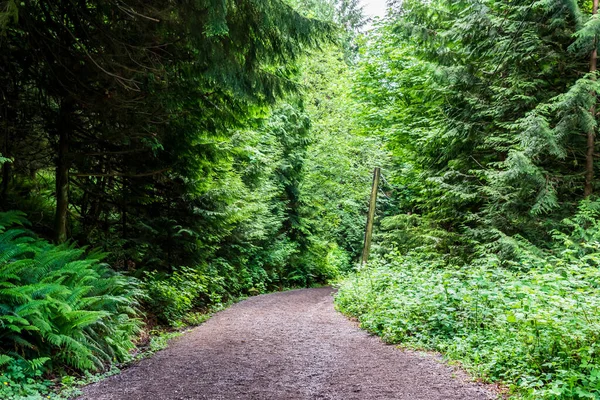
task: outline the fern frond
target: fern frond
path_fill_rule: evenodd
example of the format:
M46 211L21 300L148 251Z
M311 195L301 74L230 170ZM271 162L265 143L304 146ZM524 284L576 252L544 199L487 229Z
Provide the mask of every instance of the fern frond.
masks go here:
M0 354L0 367L1 367L8 364L9 363L15 359L9 356L4 354Z

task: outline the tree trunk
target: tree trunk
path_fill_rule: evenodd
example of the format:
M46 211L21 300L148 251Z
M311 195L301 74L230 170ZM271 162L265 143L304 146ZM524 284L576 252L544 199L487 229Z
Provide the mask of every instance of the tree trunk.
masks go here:
M109 222L110 213L109 204L105 202L102 208L104 213L104 233L107 238L110 234L110 220ZM114 192L114 176L109 176L106 182L105 189L105 193ZM110 167L107 167L107 170L110 174Z
M56 200L55 225L55 239L57 243L64 243L67 239L68 208L69 202L69 172L70 166L69 145L71 126L71 104L65 101L61 106L57 128L59 136L58 153L56 172Z
M1 197L4 205L6 206L7 198L8 197L9 185L12 177L11 168L11 162L7 162L2 165L2 182ZM7 156L4 153L3 156Z
M593 126L587 133L587 141L586 164L585 178L584 197L589 197L593 192L594 164L595 133L595 128ZM592 79L595 79L595 74L597 67L597 38L594 41L594 47L590 59L590 73L592 73ZM596 92L594 95L594 102L590 109L591 116L595 119L596 108L595 101ZM596 15L598 11L598 0L593 0L593 5L592 14Z
M11 167L12 167L10 162L7 162L2 165L2 184L1 193L2 205L6 208L7 204L7 200L10 182L12 177ZM8 110L5 106L4 123L5 127L4 132L4 139L2 155L7 158L10 158L9 153L9 144L10 136L9 132L8 115Z
M122 233L122 238L126 240L128 235L127 226L128 222L127 217L128 185L128 181L127 178L124 178L122 185L121 213Z

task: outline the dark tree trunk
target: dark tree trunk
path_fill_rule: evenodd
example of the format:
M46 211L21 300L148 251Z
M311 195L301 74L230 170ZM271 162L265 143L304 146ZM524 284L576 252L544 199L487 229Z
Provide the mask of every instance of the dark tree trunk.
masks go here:
M69 153L70 135L72 127L71 115L72 108L70 102L64 102L61 106L57 129L59 137L58 150L58 155L56 169L56 201L55 226L55 239L58 244L67 241L68 210L69 202L69 171L71 162Z
M127 239L128 234L127 227L128 223L127 216L127 209L128 195L129 197L128 190L128 178L123 178L122 189L121 215L122 231L122 238Z
M11 169L11 162L7 162L3 164L2 169L2 184L1 195L4 205L6 205L7 198L8 194L9 186L12 176Z
M7 199L11 178L12 180L12 166L10 162L7 162L2 165L2 178L1 195L2 204L6 209L7 205ZM8 107L5 107L4 121L5 125L4 134L4 140L3 147L2 156L9 158L9 145L10 139L9 126Z
M107 238L110 234L110 223L109 219L111 211L109 207L110 207L108 203L104 202L102 209L104 213L104 233ZM114 177L109 176L106 182L105 189L105 193L114 193ZM108 173L110 173L110 168L111 167L107 168Z

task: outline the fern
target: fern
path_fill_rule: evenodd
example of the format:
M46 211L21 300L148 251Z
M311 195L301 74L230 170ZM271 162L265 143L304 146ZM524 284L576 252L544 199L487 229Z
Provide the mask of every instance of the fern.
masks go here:
M0 372L14 362L25 362L32 371L66 367L82 370L97 370L115 361L121 361L129 357L129 351L133 348L132 337L138 332L140 323L134 318L138 311L138 301L140 294L136 281L116 273L100 262L103 255L93 251L88 258L83 249L76 248L72 245L55 246L37 238L23 228L28 223L19 212L0 213Z

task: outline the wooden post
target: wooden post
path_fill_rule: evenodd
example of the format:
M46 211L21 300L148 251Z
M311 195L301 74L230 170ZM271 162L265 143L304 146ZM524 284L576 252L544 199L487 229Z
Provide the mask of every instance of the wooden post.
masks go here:
M366 228L365 235L364 246L362 256L361 264L365 264L368 260L370 250L372 235L375 214L376 206L377 195L380 177L380 167L374 168L372 189L370 199L368 215Z

